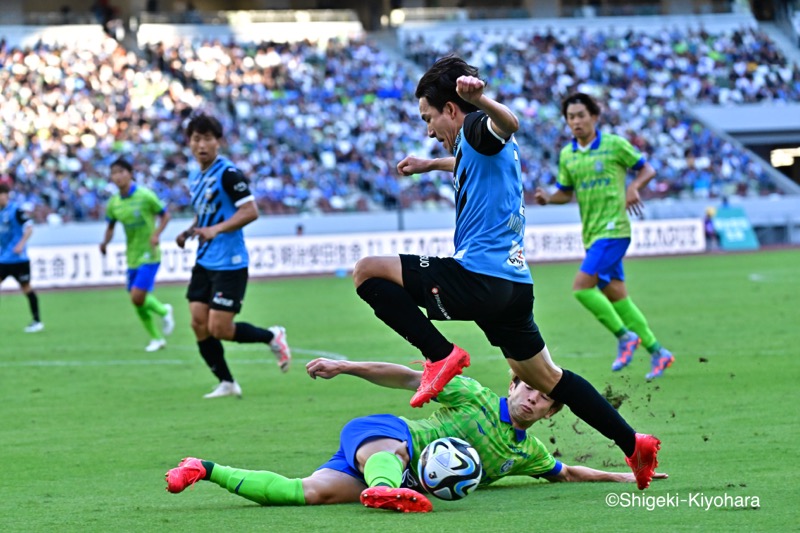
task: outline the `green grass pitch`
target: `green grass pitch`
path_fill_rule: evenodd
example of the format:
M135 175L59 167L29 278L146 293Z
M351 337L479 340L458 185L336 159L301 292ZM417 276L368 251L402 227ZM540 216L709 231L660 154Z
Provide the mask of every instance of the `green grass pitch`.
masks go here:
M260 325L285 324L296 360L289 374L280 374L270 353L260 347L226 344L230 364L244 391L244 399L202 400L215 383L196 350L181 286L158 286L156 295L175 306L178 325L165 350L151 355L142 351L147 340L122 288L41 293L40 298L46 330L32 336L21 331L29 320L26 301L17 293L3 294L0 304L0 473L1 531L553 531L777 531L797 528L797 445L800 435L797 413L800 341L797 299L800 292L800 249L759 253L631 260L626 263L629 289L661 341L678 357L675 365L657 382L646 384L647 358L643 349L622 373L610 372L616 342L572 297L570 288L577 264L535 265L535 316L556 362L583 375L599 389L628 397L619 409L637 430L657 434L663 441L660 470L671 475L644 493L627 484L550 484L530 479L506 479L457 503L434 501L435 512L427 515L403 515L348 505L322 507L262 508L207 482L176 496L164 492L163 473L188 454L243 468L274 470L293 478L307 475L336 451L340 426L353 417L385 411L412 417L431 412L408 407L409 392L382 389L351 377L312 381L305 373L303 364L321 352L357 359L408 363L420 356L377 319L355 293L350 280L336 277L251 282L241 319ZM567 411L531 430L567 463L625 471L621 452ZM507 388L507 364L473 324L446 323L441 330L474 355L468 375L501 392ZM608 493L686 499L691 495L759 497L760 509L713 507L707 510L680 501L677 507L610 508L605 502Z

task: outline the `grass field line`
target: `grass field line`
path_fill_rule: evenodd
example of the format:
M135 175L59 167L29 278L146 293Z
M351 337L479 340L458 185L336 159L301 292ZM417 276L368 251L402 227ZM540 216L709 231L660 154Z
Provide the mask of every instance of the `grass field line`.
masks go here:
M86 367L109 366L172 366L188 364L195 364L198 360L194 357L189 358L151 359L120 359L98 360L37 360L15 361L0 361L0 368L29 367ZM336 360L348 360L347 355L327 351L298 348L291 348L294 355L312 356L304 358L293 357L293 362L304 364L317 357L323 357ZM250 359L234 359L231 363L240 364L275 364L275 359L269 356L264 358ZM168 350L175 350L183 352L196 352L198 348L194 345L170 345ZM472 354L471 359L490 360L499 360L504 358L499 354ZM263 352L264 348L253 346L238 346L234 352ZM81 349L87 349L84 345ZM408 362L412 362L413 356ZM371 358L376 361L379 358Z

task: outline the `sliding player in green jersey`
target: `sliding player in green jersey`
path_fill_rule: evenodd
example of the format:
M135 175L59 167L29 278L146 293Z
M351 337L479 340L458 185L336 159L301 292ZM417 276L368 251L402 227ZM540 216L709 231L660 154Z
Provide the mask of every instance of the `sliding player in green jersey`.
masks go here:
M631 229L627 211L641 215L642 203L638 192L655 176L655 171L638 150L622 137L608 133L601 133L596 127L600 113L599 105L590 95L577 93L567 97L562 103L562 113L575 138L560 151L557 191L553 195L537 188L536 200L539 205L568 203L576 193L582 224L582 233L586 255L573 283L574 295L602 324L618 338L618 353L611 370L618 371L630 364L634 351L641 341L651 354L651 370L646 376L647 380L659 377L674 361L674 356L660 344L651 330L645 317L628 295L622 262L631 240ZM633 180L626 188L626 175L629 168L637 172Z
M176 494L200 480L209 480L233 493L265 506L284 505L313 505L362 502L365 506L409 512L426 512L432 510L432 503L418 490L417 463L424 447L437 438L452 436L467 440L480 454L484 474L480 484L485 485L509 475L541 477L550 481L596 481L637 482L633 473L612 473L579 466L568 466L555 459L538 439L526 431L538 420L550 418L564 406L514 377L509 385L508 398L499 396L473 379L457 376L447 384L435 400L443 406L426 419L415 420L384 414L357 418L347 423L341 431L340 448L328 462L304 479L289 479L274 472L243 470L189 457L166 474L167 490ZM388 388L416 390L420 383L422 372L391 363L341 361L318 358L307 364L307 372L313 378L329 379L342 374L349 374ZM655 474L654 478L666 478L666 474Z
M132 164L121 157L111 164L111 179L120 191L109 200L106 210L106 217L108 224L103 240L100 244L100 251L104 256L107 251L107 246L113 237L116 221L121 222L124 228L127 242L126 256L127 260L127 289L140 319L151 339L145 350L149 352L154 352L166 346L165 335L170 335L174 328L173 310L171 304L163 304L152 294L161 257L159 239L170 218L170 214L159 198L150 190L133 182ZM161 331L155 324L154 315L161 318L163 322ZM159 226L155 225L155 218L159 218Z

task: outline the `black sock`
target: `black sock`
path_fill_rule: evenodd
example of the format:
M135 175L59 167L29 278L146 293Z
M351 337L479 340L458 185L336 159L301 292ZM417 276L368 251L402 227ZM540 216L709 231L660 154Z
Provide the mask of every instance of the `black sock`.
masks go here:
M213 462L209 461L201 460L201 464L202 464L206 471L206 476L202 479L206 480L210 480L211 478L211 474L215 464Z
M439 361L448 356L453 350L453 345L445 338L425 315L416 304L410 294L402 287L391 281L379 278L369 278L360 285L357 290L358 295L372 307L376 316L422 352L423 356L430 361Z
M210 336L204 340L197 343L201 355L212 372L220 381L234 381L224 357L224 349L220 340Z
M34 321L40 322L40 316L39 311L38 298L35 292L31 291L26 295L28 299L31 312Z
M635 432L622 417L598 391L588 382L580 376L564 369L562 377L549 396L555 400L568 406L574 414L606 437L614 441L629 458L634 453L635 445Z
M237 322L235 325L235 331L233 341L239 343L269 343L275 335L267 329L260 328L244 322Z

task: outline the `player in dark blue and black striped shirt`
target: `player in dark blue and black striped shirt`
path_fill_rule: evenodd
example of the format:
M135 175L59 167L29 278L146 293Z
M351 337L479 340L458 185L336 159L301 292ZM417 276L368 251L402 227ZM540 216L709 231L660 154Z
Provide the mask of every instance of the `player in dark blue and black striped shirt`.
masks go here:
M288 370L291 356L283 327L260 328L245 322L234 322L234 317L241 309L248 278L248 254L244 239L242 228L258 218L258 211L246 177L230 160L218 154L222 135L222 126L216 118L199 112L191 118L186 129L189 146L200 168L191 172L188 180L195 217L193 225L175 239L179 247L183 247L187 239L195 237L199 240L196 263L187 292L192 318L192 325L201 355L220 382L214 391L203 397L210 398L242 395L241 388L233 378L224 357L224 349L220 340L231 340L241 343L264 343L269 345L283 373Z
M440 141L454 158L426 161L408 157L398 164L398 172L406 175L434 169L453 171L453 181L456 193L455 256L447 258L408 255L363 258L355 266L354 279L359 296L369 303L378 317L422 352L426 360L420 386L410 403L417 408L438 395L450 379L469 366L469 353L445 339L430 319L475 321L492 345L499 347L515 374L532 387L569 406L574 413L620 447L634 471L640 490L648 486L657 466L656 455L661 442L653 436L637 434L599 392L581 376L555 366L533 318L533 284L524 254L525 217L518 148L513 136L520 124L513 111L484 94L485 83L479 78L478 69L451 55L438 60L422 77L416 90L421 118L427 123L427 135ZM428 318L419 308L426 308Z

